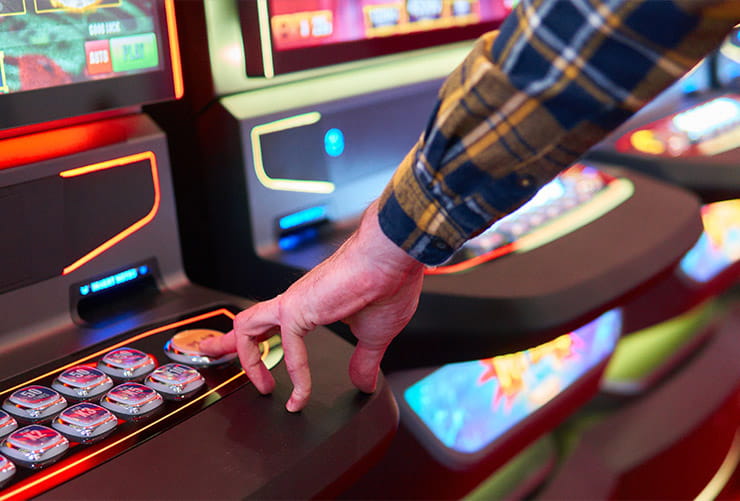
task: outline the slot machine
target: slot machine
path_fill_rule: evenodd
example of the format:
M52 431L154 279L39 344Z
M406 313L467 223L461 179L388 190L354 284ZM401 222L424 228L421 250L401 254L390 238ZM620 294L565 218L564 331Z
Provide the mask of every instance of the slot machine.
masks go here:
M736 29L728 37L719 49L698 66L694 72L675 85L589 152L588 157L621 165L686 187L698 193L707 202L737 198L740 194L740 172L737 168L740 146L738 141L740 109L740 97L737 92L737 76L740 66L740 32Z
M192 34L184 43L184 72L189 94L183 100L150 109L177 145L172 151L177 199L188 201L178 206L187 272L197 283L262 299L276 294L330 253L352 230L361 211L382 189L397 164L423 129L441 81L464 56L470 46L456 38L470 38L498 24L508 8L507 2L407 2L431 8L424 22L400 2L352 2L207 1L178 3L180 31ZM660 271L668 273L700 235L699 204L693 196L653 179L602 163L585 162L560 175L527 205L462 250L449 265L429 270L419 315L397 341L414 344L405 361L388 358L386 368L403 416L400 436L384 459L397 458L396 463L379 462L372 472L344 493L346 497L386 496L405 483L405 494L460 496L492 474L523 464L511 492L539 484L556 471L558 448L546 432L592 397L622 329L624 313L613 308ZM464 376L450 383L448 397L463 387L476 387L483 373L486 385L471 402L483 395L476 417L466 422L451 396L438 414L449 422L434 424L421 406L439 380L453 379L454 368L400 370L404 364L419 365L478 358L483 354L502 356L461 365ZM461 16L461 26L442 27L444 15ZM473 445L463 432L488 427ZM418 468L411 473L428 481L408 482L408 467ZM503 408L501 415L484 412L494 404ZM438 315L454 307L460 315ZM415 331L425 342L412 341Z
M299 419L286 413L282 405L291 388L284 369L279 335L262 343L263 360L277 376L276 398L261 398L251 390L235 357L209 358L198 351L198 341L230 331L235 314L252 303L242 298L195 285L184 275L166 135L142 109L142 105L179 98L183 91L173 1L144 0L10 0L0 4L0 91L0 263L0 498L188 498L295 497L328 495L362 471L385 446L397 427L397 407L385 382L374 396L359 396L348 381L325 386ZM324 360L316 378L335 376L352 347L331 334L313 337L312 348Z
M465 35L468 39L499 24L508 10L505 2L431 2L440 9L425 21L395 3L279 2L220 4L184 2L181 26L206 33L210 44L192 43L185 60L210 61L210 65L185 65L186 80L198 86L178 116L164 111L155 115L168 131L180 129L181 142L193 145L191 152L180 151L182 170L178 193L196 185L183 213L186 263L194 280L219 289L264 298L275 295L330 254L351 231L366 205L380 193L393 171L424 128L441 82L470 46L451 42ZM657 273L672 265L699 235L698 204L689 194L643 176L595 164L574 167L548 187L529 209L477 243L474 273L450 267L429 271L416 316L387 352L386 367L432 364L518 350L537 345L592 320L649 278L644 270ZM466 339L452 347L446 340L462 335ZM648 210L654 216L648 220L639 216ZM429 48L404 51L421 43ZM456 11L458 4L470 7L470 11ZM374 25L387 17L387 26ZM425 350L417 349L423 337Z

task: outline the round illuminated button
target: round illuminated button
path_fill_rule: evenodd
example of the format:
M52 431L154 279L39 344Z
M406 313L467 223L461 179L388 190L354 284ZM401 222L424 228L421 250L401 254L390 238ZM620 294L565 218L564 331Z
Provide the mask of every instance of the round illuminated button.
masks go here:
M121 379L136 379L152 371L156 365L155 359L150 355L132 348L122 347L106 354L98 363L98 369L113 377Z
M102 438L115 428L118 422L117 418L107 409L93 403L83 402L65 409L52 423L52 427L66 436L71 439L83 443L88 443Z
M14 475L16 470L15 465L4 456L0 455L0 485L2 485Z
M160 392L164 397L174 399L181 399L190 396L204 385L204 379L200 373L194 368L184 365L176 363L170 363L158 368L146 378L145 384Z
M159 393L150 387L137 383L133 383L129 382L118 385L109 391L101 401L101 405L111 411L127 419L133 419L147 415L163 404L163 398Z
M54 390L43 386L31 385L16 391L9 396L3 403L2 408L9 413L18 418L34 421L43 420L49 418L66 407L67 403L63 396Z
M4 437L16 429L18 425L16 420L10 415L4 411L0 411L0 439Z
M165 345L165 354L174 361L199 366L209 366L224 363L233 360L236 356L235 352L215 359L204 354L199 348L200 343L206 339L223 336L223 332L211 329L192 329L179 332L172 337Z
M5 439L0 446L0 452L20 465L35 469L45 466L59 459L69 446L69 441L62 434L48 427L34 424L20 429L14 432Z
M52 388L58 391L64 395L76 399L93 399L103 394L113 386L113 381L109 376L100 370L92 367L84 366L77 366L66 370L59 374L52 384Z

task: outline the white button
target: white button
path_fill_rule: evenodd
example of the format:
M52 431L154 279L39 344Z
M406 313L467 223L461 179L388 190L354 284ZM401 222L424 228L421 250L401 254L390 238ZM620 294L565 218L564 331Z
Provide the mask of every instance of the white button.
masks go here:
M48 427L34 424L20 429L14 432L5 439L0 447L0 452L18 464L32 468L39 468L47 465L59 459L69 446L69 442L62 434Z
M150 372L155 368L156 362L152 356L135 349L124 347L112 351L106 354L98 363L98 369L113 377L121 379L133 379L138 378Z
M98 405L92 403L84 402L65 409L52 423L53 428L72 439L83 443L87 443L101 438L114 429L118 422L117 418L108 410Z
M2 407L4 410L18 418L29 420L42 420L50 417L63 409L67 404L66 400L57 392L47 387L35 385L31 385L16 391L9 396L4 402Z
M204 385L204 379L200 373L194 368L184 365L176 363L170 363L158 368L146 378L145 384L160 392L163 396L176 399L185 398L191 395Z
M129 382L117 386L110 390L101 401L102 406L125 418L134 418L141 417L150 413L162 405L163 401L162 396L153 389L142 384Z
M103 394L113 386L113 381L109 376L98 369L87 366L76 366L62 372L53 382L52 388L69 397L77 399L91 399Z

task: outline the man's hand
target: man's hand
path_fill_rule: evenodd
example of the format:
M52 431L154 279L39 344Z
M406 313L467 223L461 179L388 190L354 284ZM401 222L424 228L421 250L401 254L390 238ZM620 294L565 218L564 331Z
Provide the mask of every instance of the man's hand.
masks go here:
M234 322L234 330L222 337L203 341L200 349L210 356L217 356L236 351L248 377L261 393L268 394L274 389L274 379L261 361L258 343L280 330L286 365L294 387L286 408L292 412L300 411L307 404L311 391L311 376L303 337L316 327L342 320L349 325L358 342L350 361L349 372L352 381L362 392L374 392L381 360L389 343L408 323L417 306L423 279L423 265L409 256L384 235L377 221L377 207L374 202L365 213L359 228L335 253L296 282L283 294L254 306L238 314Z

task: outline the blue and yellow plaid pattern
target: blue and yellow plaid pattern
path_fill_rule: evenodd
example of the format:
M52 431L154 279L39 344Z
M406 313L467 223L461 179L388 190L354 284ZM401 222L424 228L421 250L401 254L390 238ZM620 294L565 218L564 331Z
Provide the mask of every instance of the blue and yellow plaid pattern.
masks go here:
M466 241L527 201L547 182L692 67L718 44L740 19L740 0L522 0L497 32L482 36L462 64L450 75L440 90L438 103L426 130L401 164L381 198L379 221L385 234L416 259L431 266L445 261Z

